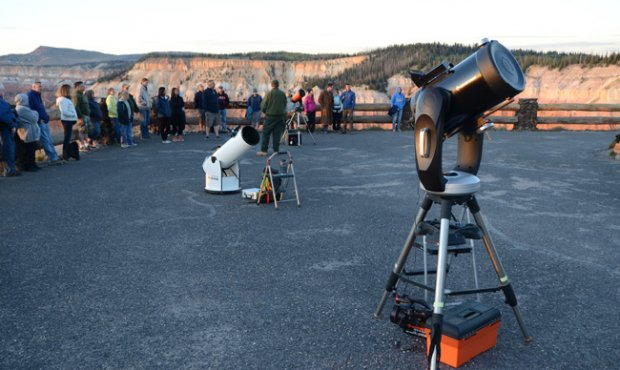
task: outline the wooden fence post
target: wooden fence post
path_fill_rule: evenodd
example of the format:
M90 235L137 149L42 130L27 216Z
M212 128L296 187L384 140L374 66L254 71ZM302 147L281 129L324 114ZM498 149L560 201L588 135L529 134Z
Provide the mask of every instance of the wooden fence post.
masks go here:
M538 104L537 99L519 99L519 109L517 115L517 122L514 126L514 130L537 130L537 118Z

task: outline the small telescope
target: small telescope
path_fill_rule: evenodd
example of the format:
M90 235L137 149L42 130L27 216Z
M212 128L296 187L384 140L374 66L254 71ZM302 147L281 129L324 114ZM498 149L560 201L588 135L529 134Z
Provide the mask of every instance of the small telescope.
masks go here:
M294 103L299 103L303 100L302 99L306 94L304 90L303 89L299 89L297 93L294 94L291 98L291 102Z
M245 126L232 138L211 155L206 157L202 165L205 175L205 191L218 194L229 193L235 193L241 191L239 180L239 168L238 159L260 141L260 136L257 130L250 126Z

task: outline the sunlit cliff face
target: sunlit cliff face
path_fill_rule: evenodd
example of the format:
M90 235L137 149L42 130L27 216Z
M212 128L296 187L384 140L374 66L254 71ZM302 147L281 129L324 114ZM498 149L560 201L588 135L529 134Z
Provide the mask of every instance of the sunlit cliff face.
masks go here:
M53 102L53 91L62 83L82 80L91 83L97 96L105 96L105 90L109 87L120 89L121 84L129 83L132 94L137 94L142 77L147 77L150 82L149 87L153 95L159 86L165 86L169 92L172 87L178 87L186 100L192 100L197 85L211 79L223 86L232 100L244 100L254 87L262 94L270 89L270 81L275 78L279 80L284 91L294 91L300 88L308 88L304 82L313 78L334 76L366 59L365 55L327 60L290 62L234 59L192 58L150 58L136 64L121 77L99 83L94 82L114 70L104 64L93 67L76 66L61 67L0 66L0 83L4 86L6 96L11 97L18 93L27 91L33 81L39 80L43 83L44 96L48 102ZM538 98L540 103L620 103L620 66L586 68L572 66L559 70L551 70L545 67L531 66L526 73L527 82L525 91L517 97ZM365 86L353 86L359 103L385 103L399 85L405 94L410 96L416 91L407 75L395 75L388 79L387 91L368 90ZM320 87L314 87L316 97Z

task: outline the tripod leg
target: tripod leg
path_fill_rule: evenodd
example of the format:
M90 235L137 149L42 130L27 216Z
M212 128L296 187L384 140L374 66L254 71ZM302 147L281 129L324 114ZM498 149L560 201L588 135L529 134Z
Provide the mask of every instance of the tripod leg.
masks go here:
M449 200L442 200L441 207L439 247L437 262L437 269L435 293L433 306L433 310L431 334L431 338L429 350L429 369L435 370L440 356L440 347L443 323L443 312L445 293L445 286L447 259L449 233L451 210L452 202Z
M530 336L517 304L517 299L511 284L505 272L496 250L484 222L481 214L479 205L475 197L473 197L467 204L473 216L476 223L480 228L483 234L483 241L492 263L500 282L501 288L504 293L506 299L506 303L511 306L525 341L530 342L533 338Z
M399 278L399 276L415 241L417 227L424 219L428 211L431 207L432 203L431 199L426 195L424 199L421 203L419 210L413 225L410 231L404 246L391 274L388 279L385 290L374 314L375 319L379 318L389 295L394 289Z

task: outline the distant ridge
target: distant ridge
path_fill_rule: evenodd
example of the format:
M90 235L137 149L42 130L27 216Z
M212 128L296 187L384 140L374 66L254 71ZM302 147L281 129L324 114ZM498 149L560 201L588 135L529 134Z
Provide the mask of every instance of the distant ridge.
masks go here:
M69 66L83 64L87 64L109 62L120 62L131 63L141 58L144 54L118 55L101 53L101 52L64 48L60 48L45 46L40 46L30 53L24 54L11 54L0 56L0 65L31 66Z

